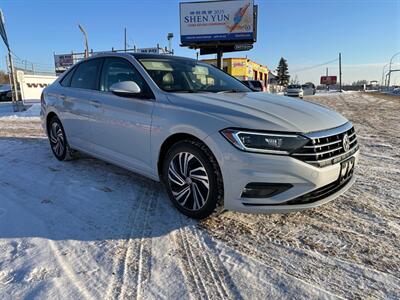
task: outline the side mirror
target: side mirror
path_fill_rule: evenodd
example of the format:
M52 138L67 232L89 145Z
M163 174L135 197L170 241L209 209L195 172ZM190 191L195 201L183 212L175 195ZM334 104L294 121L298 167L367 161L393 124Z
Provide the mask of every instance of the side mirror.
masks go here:
M141 93L141 90L137 83L133 81L123 81L115 83L110 87L110 91L116 95L124 97L133 97L138 94Z

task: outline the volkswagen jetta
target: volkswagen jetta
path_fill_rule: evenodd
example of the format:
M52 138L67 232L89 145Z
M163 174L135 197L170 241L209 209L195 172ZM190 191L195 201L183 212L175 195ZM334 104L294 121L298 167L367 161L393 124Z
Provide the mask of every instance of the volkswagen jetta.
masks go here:
M91 57L76 64L43 91L41 113L43 127L49 138L51 149L58 160L68 160L74 157L76 151L81 151L164 183L172 203L182 212L190 217L199 218L208 217L221 203L226 209L254 213L290 212L318 206L336 198L347 190L355 180L353 175L359 151L356 134L352 124L341 115L322 106L304 101L265 93L252 92L238 80L210 65L192 59L162 55L119 53L106 53Z

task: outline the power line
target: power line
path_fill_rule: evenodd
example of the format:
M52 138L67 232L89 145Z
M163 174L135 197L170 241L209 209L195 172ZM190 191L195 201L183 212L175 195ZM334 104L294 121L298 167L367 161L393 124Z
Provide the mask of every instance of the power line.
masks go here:
M13 57L18 61L25 63L25 62L29 64L33 64L39 66L53 67L55 66L51 64L41 63L33 62L29 60L21 58L16 54L12 51L11 52Z
M297 73L305 71L314 69L319 68L323 66L331 64L338 61L339 60L337 57L336 59L323 63L316 65L308 67L295 70L290 71L293 73Z

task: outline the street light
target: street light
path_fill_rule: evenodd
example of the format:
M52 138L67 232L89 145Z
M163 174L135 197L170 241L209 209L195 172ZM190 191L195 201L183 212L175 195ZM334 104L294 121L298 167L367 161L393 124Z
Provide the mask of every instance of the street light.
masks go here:
M80 24L78 24L78 26L80 30L84 36L85 48L85 58L88 58L89 54L89 50L88 43L87 34L86 32Z
M392 69L391 71L392 62L395 57L400 54L400 52L398 52L394 54L390 60L389 67L389 73L387 86L388 88L390 87L391 73Z

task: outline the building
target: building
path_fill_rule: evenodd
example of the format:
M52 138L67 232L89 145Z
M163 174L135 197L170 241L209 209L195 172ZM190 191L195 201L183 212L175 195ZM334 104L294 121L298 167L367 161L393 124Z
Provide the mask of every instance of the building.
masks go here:
M268 85L268 74L269 70L266 66L259 64L247 58L224 58L223 63L223 67L224 71L240 80L258 80L262 82L266 88ZM217 59L205 59L201 61L203 61L213 65L217 65Z

